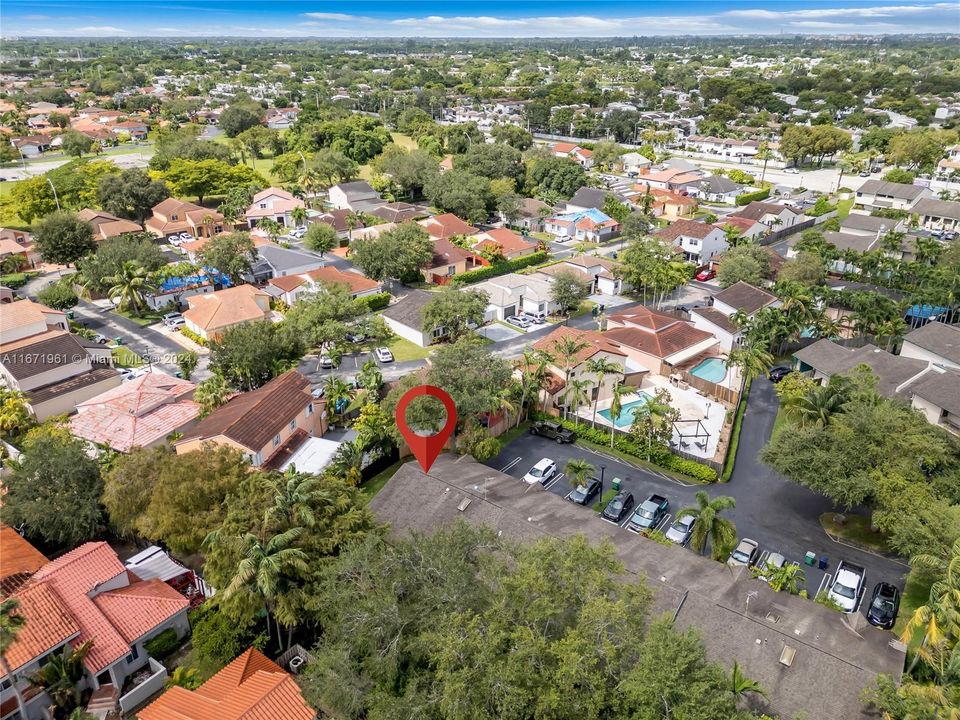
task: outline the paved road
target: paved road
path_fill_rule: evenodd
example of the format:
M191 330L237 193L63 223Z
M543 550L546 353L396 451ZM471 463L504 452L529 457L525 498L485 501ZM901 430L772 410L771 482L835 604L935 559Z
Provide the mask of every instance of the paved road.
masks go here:
M547 457L556 460L562 472L567 460L582 457L595 466L598 476L602 464L605 488L609 488L614 476L623 479L623 489L632 492L638 504L654 491L663 495L670 500L670 523L678 510L693 504L696 491L704 488L710 496L729 495L736 499L737 506L727 514L737 525L740 536L754 538L763 550L782 553L790 562L802 562L807 550L829 558L829 570L835 568L839 560L847 560L866 567L866 594L882 579L902 586L907 567L900 562L835 543L824 534L818 520L820 514L833 509L829 500L790 482L761 463L757 456L771 434L778 403L772 383L764 379L755 382L748 401L733 477L728 485L686 486L660 474L621 462L615 458L574 445L559 445L543 438L524 435L509 444L488 465L520 479L540 458ZM808 591L813 595L824 580L824 573L815 568L805 567ZM564 497L571 489L567 477L562 477L548 489Z
M40 175L66 164L72 160L60 154L56 159L32 161L0 169L0 176L9 181L21 180L30 177ZM108 160L124 168L139 167L143 168L147 167L154 152L153 145L145 145L139 153L124 152L118 153L107 150L98 156L91 158L98 160Z

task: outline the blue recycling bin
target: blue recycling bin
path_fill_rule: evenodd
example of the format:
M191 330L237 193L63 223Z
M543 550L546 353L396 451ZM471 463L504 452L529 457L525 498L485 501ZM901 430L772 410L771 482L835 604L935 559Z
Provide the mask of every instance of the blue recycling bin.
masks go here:
M823 571L827 570L829 562L827 556L824 555L819 557L818 569Z

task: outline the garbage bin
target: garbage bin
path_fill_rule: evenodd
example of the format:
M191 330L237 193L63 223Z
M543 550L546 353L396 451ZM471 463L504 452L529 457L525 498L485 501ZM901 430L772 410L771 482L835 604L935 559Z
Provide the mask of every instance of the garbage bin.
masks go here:
M818 569L821 570L827 570L828 566L828 556L820 556L819 560Z
M68 309L65 313L67 319L69 320L73 320L75 316L75 314L73 310Z
M117 345L122 345L123 343L123 341L121 337L118 336L113 339L114 341Z
M617 492L619 492L621 488L622 482L621 478L615 477L612 482L612 489Z
M808 551L805 555L804 561L807 566L813 567L816 561L816 555L813 551Z

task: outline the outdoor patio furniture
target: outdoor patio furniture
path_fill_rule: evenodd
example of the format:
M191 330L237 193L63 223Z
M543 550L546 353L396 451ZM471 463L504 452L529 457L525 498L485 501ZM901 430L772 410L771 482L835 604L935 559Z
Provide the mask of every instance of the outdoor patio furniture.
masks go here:
M706 451L707 444L707 440L702 440L704 441L695 441L695 445L702 450Z
M681 443L680 444L683 449L689 449L690 445L689 443L685 441L681 441Z

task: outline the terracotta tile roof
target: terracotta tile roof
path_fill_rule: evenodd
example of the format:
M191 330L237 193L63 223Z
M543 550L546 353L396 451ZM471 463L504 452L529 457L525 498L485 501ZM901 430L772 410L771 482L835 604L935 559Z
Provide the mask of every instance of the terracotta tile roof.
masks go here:
M96 606L130 645L189 606L189 600L159 578L133 583L117 590L102 592L94 597L93 601Z
M697 329L687 323L680 321L670 327L654 332L636 328L626 327L611 329L604 334L607 338L620 344L640 351L661 359L667 358L681 351L713 338L711 333Z
M46 557L35 548L17 532L9 526L0 524L0 581L5 581L12 576L30 576L48 562ZM4 596L9 593L0 591L0 596Z
M503 254L513 253L536 249L536 243L530 242L511 230L504 228L498 228L476 234L472 238L478 242L472 247L476 250L488 248L500 248Z
M575 144L562 142L559 142L552 145L551 148L555 153L564 153L568 154L574 151L577 147Z
M599 352L605 352L611 354L625 357L626 353L615 343L608 340L604 334L596 331L575 329L567 326L559 326L552 332L535 343L533 348L555 353L557 342L567 337L585 341L588 345L574 356L575 362L574 367L589 359ZM564 361L563 357L556 357L555 364L559 368Z
M309 391L310 382L296 370L290 370L256 390L236 396L202 420L185 434L180 442L199 438L206 439L222 435L257 453L313 400Z
M272 278L267 284L278 288L284 292L289 292L305 284L309 280L305 274L298 274Z
M78 414L70 420L70 433L95 443L107 445L120 452L127 452L134 447L146 447L181 429L199 415L200 406L190 398L196 386L192 383L158 372L142 375L77 405Z
M3 656L13 671L37 657L81 633L80 628L54 590L44 584L31 584L20 590L15 596L19 604L18 613L27 621L14 642Z
M268 313L261 309L255 298L269 299L269 295L251 285L240 285L238 286L188 298L190 308L183 313L184 318L207 331L243 322L265 319Z
M478 229L470 225L452 213L444 213L421 221L418 223L428 231L431 236L438 238L448 238L455 235L470 235L478 232Z
M344 271L332 266L326 266L306 273L308 277L316 282L328 284L344 284L348 286L352 294L357 294L370 291L375 289L382 288L382 284L359 273Z
M174 686L151 704L137 713L140 720L313 720L317 713L307 705L298 686L292 677L258 651L250 648L193 692Z
M611 325L618 324L657 331L683 321L675 317L651 310L643 306L639 306L609 315L608 321Z
M28 299L24 299L4 305L2 329L6 331L15 328L42 322L46 324L46 316L64 317L65 313L32 301Z
M673 241L682 236L702 239L719 229L711 225L696 221L684 219L679 219L669 225L669 226L658 231L655 236L664 240Z
M440 267L444 267L461 262L473 257L472 253L457 246L445 238L437 238L434 242L434 253L431 263L426 267L429 269Z

